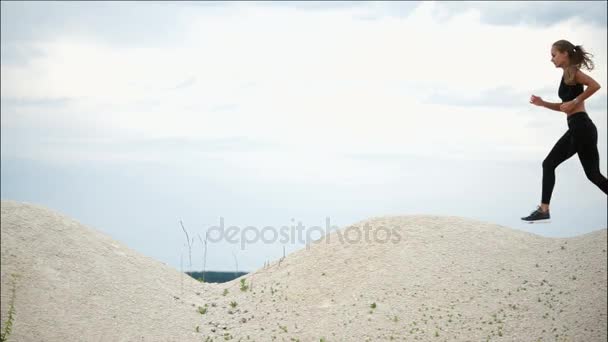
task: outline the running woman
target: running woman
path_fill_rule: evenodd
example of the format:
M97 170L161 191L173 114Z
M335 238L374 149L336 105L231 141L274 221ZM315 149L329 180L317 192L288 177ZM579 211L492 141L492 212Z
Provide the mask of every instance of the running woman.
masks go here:
M557 142L542 163L543 172L541 204L529 216L520 218L531 223L538 222L549 222L550 218L549 206L555 182L555 170L557 166L577 153L587 178L605 193L608 193L608 180L600 172L599 161L597 128L586 112L584 101L597 91L601 87L595 80L580 70L582 66L590 71L595 67L591 57L580 45L574 45L566 40L559 40L552 45L551 52L551 61L557 68L563 68L563 74L559 88L558 94L563 103L554 103L546 102L540 97L532 95L530 99L531 104L566 113L568 129L565 133Z

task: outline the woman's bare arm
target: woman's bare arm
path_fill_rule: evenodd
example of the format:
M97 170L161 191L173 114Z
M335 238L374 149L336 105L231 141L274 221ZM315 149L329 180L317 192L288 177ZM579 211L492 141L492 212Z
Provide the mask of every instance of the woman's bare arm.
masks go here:
M587 88L576 98L577 104L585 100L592 95L602 87L591 77L580 70L578 70L575 75L575 79L577 83L584 84Z
M542 106L549 109L557 111L561 111L560 107L562 103L557 103L547 102L543 100L542 99L541 106Z
M552 103L544 101L541 97L534 95L532 95L529 102L537 106L540 106L557 111L561 111L560 107L561 103Z
M587 87L575 100L564 103L557 103L547 102L543 100L539 96L532 95L530 103L547 108L552 110L557 111L563 112L569 110L563 107L572 107L577 104L582 102L588 98L601 88L601 87L594 79L582 72L583 71L578 70L575 75L576 83L583 84Z

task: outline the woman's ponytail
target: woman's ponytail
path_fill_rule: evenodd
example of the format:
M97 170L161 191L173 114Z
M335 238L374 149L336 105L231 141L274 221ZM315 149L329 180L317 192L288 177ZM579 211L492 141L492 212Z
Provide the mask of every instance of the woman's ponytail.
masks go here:
M583 47L579 45L573 47L571 55L569 52L572 65L576 65L579 69L583 67L590 71L594 69L594 63L591 58L593 55L585 51Z

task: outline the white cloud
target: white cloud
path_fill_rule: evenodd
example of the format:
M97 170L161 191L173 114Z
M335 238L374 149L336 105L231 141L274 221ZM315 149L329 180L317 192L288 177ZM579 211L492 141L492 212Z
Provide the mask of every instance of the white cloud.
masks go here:
M556 102L559 73L550 63L549 49L553 41L564 37L585 46L595 54L597 70L591 73L601 84L606 85L606 31L573 19L545 28L518 26L494 26L480 23L480 11L473 8L448 17L447 8L437 3L427 2L418 5L406 18L382 17L377 20L358 19L384 8L371 5L311 11L288 7L272 7L247 4L214 9L213 15L193 9L184 19L183 46L140 47L116 46L60 36L44 42L30 43L40 54L25 65L2 65L2 97L21 99L71 99L65 107L41 112L39 108L20 108L2 113L2 131L49 126L86 130L86 134L112 140L113 130L140 139L169 137L218 138L240 136L277 142L286 147L301 149L298 159L307 154L310 163L347 152L399 153L446 158L537 158L563 127L564 120L552 112L528 105L528 93L536 93ZM486 100L475 95L492 93L496 89L513 90L508 95L525 93L519 101L508 108L494 103L496 94ZM283 164L288 155L232 155L237 160L254 158L260 165ZM476 99L476 106L432 101L438 91L460 98ZM126 145L121 158L128 158L130 153ZM35 145L30 152L41 154L42 149ZM172 156L157 154L157 158L171 160ZM605 127L598 127L601 137L606 135ZM65 146L56 155L67 156ZM528 124L539 121L543 127ZM111 150L103 158L112 158ZM45 155L52 155L47 145Z

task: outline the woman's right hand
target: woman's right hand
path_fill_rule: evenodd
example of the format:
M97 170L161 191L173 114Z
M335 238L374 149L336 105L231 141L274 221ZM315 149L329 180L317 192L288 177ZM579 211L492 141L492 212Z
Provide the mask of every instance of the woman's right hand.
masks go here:
M532 95L530 99L530 103L535 105L537 106L541 106L543 105L543 101L541 97L533 95Z

